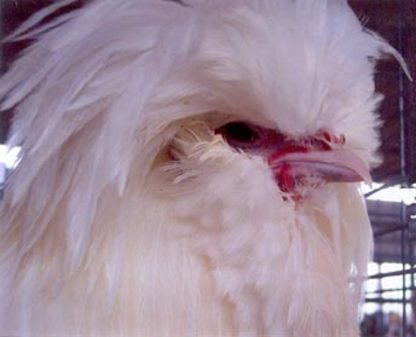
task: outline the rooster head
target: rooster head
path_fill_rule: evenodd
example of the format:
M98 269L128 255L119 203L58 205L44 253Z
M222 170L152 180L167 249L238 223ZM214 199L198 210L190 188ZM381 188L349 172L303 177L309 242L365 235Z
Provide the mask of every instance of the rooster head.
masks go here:
M376 153L379 144L377 108L382 98L374 89L373 77L376 60L389 53L405 65L399 54L376 34L364 28L344 0L232 0L190 1L97 0L42 25L40 21L73 0L57 2L32 17L9 40L32 39L36 40L0 80L1 109L16 108L10 144L22 146L22 159L9 181L2 207L0 250L0 333L36 335L66 334L73 335L213 336L356 337L361 287L371 246L371 230L357 181L371 182L369 170L380 161Z

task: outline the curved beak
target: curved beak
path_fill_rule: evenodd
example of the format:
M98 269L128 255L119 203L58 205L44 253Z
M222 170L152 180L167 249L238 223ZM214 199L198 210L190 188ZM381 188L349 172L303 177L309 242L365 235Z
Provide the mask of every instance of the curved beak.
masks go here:
M326 182L356 182L363 181L371 185L372 178L366 164L354 153L350 150L340 147L322 150L299 148L282 154L281 150L269 156L268 161L276 180L282 191L286 192L290 192L295 200L301 199L306 186L311 186L313 189Z
M304 172L318 176L328 182L356 182L363 181L370 184L372 180L369 170L364 162L354 153L350 150L341 148L323 151L318 151L314 150L306 151L292 152L276 158L270 157L269 162L274 171L279 169L284 166L291 168L293 175L300 174Z

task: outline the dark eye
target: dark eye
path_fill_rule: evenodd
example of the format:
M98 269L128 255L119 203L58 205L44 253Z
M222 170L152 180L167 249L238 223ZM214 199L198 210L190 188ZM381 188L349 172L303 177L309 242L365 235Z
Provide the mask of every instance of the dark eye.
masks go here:
M243 122L232 122L223 126L216 131L219 133L230 143L235 144L247 145L252 143L258 140L259 135L254 128L247 123Z

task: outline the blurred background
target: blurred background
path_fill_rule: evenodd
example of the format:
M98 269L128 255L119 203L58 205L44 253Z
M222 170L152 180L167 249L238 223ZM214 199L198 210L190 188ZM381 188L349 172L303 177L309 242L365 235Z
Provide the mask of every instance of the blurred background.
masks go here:
M416 337L416 254L415 250L416 236L416 85L407 79L395 60L386 60L380 63L376 77L376 88L386 96L381 108L381 118L384 124L381 128L383 164L372 172L374 182L371 187L363 185L375 238L375 247L374 260L368 266L369 279L366 284L361 330L363 337ZM416 0L351 0L351 6L366 27L376 31L393 45L404 56L412 75L416 80ZM48 0L0 0L0 38L12 32L18 25L32 14L54 1ZM0 115L0 193L6 177L18 163L18 148L10 149L5 145L13 114L11 110ZM14 43L0 44L0 72L5 71L13 61L31 41ZM58 12L59 15L83 5L87 0L78 0Z

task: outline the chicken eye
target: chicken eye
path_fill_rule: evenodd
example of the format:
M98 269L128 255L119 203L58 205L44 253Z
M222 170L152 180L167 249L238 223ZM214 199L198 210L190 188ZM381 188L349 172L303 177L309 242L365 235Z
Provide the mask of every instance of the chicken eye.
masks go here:
M254 128L247 123L243 122L232 122L223 126L217 130L217 133L220 133L229 143L234 144L238 144L247 145L255 142L259 139L259 135Z

